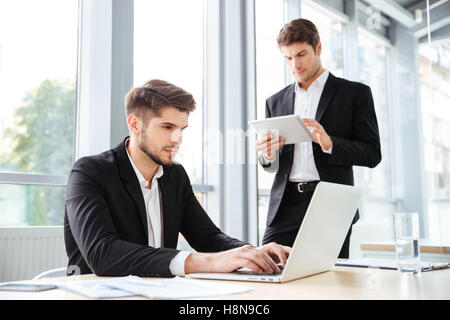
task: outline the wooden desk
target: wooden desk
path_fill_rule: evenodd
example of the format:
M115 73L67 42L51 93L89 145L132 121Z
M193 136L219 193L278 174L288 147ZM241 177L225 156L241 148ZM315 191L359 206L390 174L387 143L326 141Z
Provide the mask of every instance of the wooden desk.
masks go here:
M363 251L386 251L395 252L395 243L391 241L387 241L383 242L363 243L359 247ZM446 254L450 254L450 245L447 244L440 246L436 244L431 244L426 242L422 243L419 240L420 248L420 253Z
M322 299L349 299L353 300L362 299L443 299L450 300L450 269L422 273L420 276L402 275L396 271L390 270L370 269L346 267L336 267L331 271L281 284L270 283L240 282L235 283L253 288L253 291L241 294L214 297L213 299L230 300L279 300ZM86 297L70 292L59 289L33 293L11 292L0 292L0 299L24 299L28 300L41 299L87 299ZM94 275L85 275L77 277L53 278L62 281L86 280L100 278ZM47 279L42 279L34 282L46 283ZM138 296L125 299L146 299ZM195 280L199 281L213 281L211 280ZM20 281L25 283L30 281Z
M442 244L442 245L434 243L424 240L419 240L420 248L420 256L422 261L439 262L446 261L450 261L450 244ZM380 241L382 242L361 243L360 248L362 252L364 257L373 258L395 259L396 252L395 251L395 243L392 241Z

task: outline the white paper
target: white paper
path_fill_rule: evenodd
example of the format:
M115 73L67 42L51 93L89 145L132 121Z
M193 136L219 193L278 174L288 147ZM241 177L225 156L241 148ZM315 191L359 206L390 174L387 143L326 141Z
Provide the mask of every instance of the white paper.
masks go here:
M238 285L224 284L220 284L199 280L187 279L179 277L169 279L155 280L130 279L119 283L121 289L126 291L133 292L140 295L151 298L170 299L182 299L203 297L210 296L217 296L241 293L251 290L250 288Z
M88 297L97 299L104 298L114 298L134 296L144 296L149 298L172 299L183 299L213 296L219 296L246 292L252 289L243 286L231 284L219 284L200 280L186 279L178 277L168 279L146 280L136 276L129 276L125 277L96 280L72 281L52 283L62 289L77 293Z
M339 265L367 267L376 268L397 269L398 265L396 260L390 259L365 258L357 258L359 259L340 260L336 261L336 264ZM434 263L424 261L421 261L421 268L428 268Z
M128 292L122 289L118 288L119 286L117 284L124 281L132 276L124 277L110 279L92 280L76 281L72 281L53 283L61 289L77 293L83 295L87 297L96 299L103 298L117 298L124 297L135 296L136 294L132 292ZM116 286L111 284L116 283Z

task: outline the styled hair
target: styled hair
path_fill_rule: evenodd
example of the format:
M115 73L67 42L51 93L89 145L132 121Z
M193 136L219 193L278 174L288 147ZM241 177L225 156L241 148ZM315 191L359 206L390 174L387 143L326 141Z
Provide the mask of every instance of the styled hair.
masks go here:
M317 45L320 41L320 39L318 31L315 25L310 20L304 19L298 18L300 19L295 19L284 25L284 26L280 31L277 37L277 42L279 47L290 45L298 42L302 42L310 44L313 48L315 52Z
M195 111L196 103L192 95L183 89L163 80L154 79L147 82L141 87L132 88L127 94L125 100L125 109L127 118L131 114L135 114L140 117L142 117L145 123L154 116L159 114L159 110L166 106L174 107L183 112L190 112Z

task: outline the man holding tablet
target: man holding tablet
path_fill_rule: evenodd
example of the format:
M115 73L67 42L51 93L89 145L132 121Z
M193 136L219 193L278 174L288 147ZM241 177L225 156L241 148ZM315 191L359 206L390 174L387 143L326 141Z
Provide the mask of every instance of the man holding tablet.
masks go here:
M302 118L306 126L312 128L313 142L286 144L278 137L268 134L258 139L257 148L260 153L259 162L267 172L277 172L272 187L263 243L276 242L283 245L292 246L318 181L324 181L350 185L354 184L352 165L374 168L382 160L378 127L371 91L369 87L361 83L349 81L335 76L323 68L320 58L322 48L317 28L311 21L304 19L295 19L283 27L277 38L278 45L297 82L266 99L266 118L297 114ZM338 257L348 259L351 227ZM360 218L357 210L352 225Z

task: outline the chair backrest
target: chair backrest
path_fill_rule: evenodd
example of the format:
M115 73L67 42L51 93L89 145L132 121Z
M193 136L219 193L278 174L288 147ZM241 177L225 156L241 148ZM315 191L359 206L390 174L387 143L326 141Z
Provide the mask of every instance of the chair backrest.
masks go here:
M46 278L65 277L66 276L67 268L65 267L61 267L63 268L58 268L49 270L41 273L33 278L33 280L43 279Z

